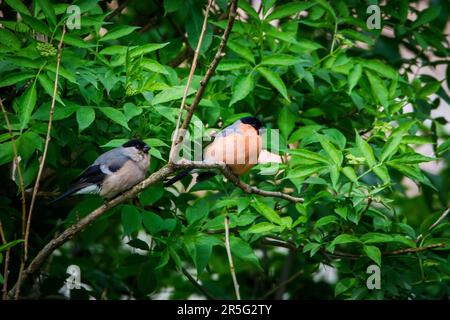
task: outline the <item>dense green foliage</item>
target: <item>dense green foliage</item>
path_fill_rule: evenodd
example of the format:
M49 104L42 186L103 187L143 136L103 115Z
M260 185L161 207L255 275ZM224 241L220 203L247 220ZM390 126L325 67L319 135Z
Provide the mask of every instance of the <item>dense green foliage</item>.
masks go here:
M21 293L25 296L54 297L65 282L68 265L79 265L82 282L91 289L71 290L72 297L119 298L146 298L171 289L170 298L184 298L200 293L180 270L187 269L216 298L235 298L224 242L224 215L231 216L231 249L243 298L320 298L325 299L448 298L450 293L449 218L430 228L447 208L450 197L450 142L445 117L432 118L431 113L441 104L450 103L443 80L416 72L415 67L448 65L449 44L444 33L450 5L443 0L416 11L417 2L389 1L381 7L381 30L366 28L368 3L353 0L295 2L267 0L256 11L247 1L239 0L240 11L223 57L193 118L209 129L227 125L243 115L257 115L267 127L280 129L280 155L290 154L275 175L261 175L264 165L258 165L243 179L261 189L281 191L304 197L306 202L295 204L276 198L248 195L219 176L195 185L189 192L158 184L142 192L139 197L112 209L82 233L57 250L44 266L38 287L28 280ZM61 190L101 153L132 137L143 138L152 148L151 173L166 163L189 67L200 32L206 2L194 0L129 1L124 12L112 16L104 1L75 1L81 10L81 29L67 30L61 57L60 80L48 155L31 227L29 256L33 257L52 237L103 203L97 196L81 196L49 206L45 194ZM55 76L57 47L70 3L45 0L3 0L0 36L0 91L17 143L25 187L31 195L44 145ZM8 242L22 239L22 215L18 179L12 180L13 144L2 117L0 140L1 189L0 218ZM211 13L188 101L189 105L216 50L227 21L227 0L217 0ZM321 263L336 266L338 273L337 283L313 282L313 276ZM381 266L381 290L366 289L367 267L372 263ZM10 286L16 281L22 248L20 241L11 249ZM420 169L419 164L440 159L441 171L435 175ZM442 247L410 253L385 254L394 251L438 244ZM420 187L417 195L406 195L405 176ZM416 146L431 144L435 159L416 152ZM277 290L270 291L297 272L297 278ZM6 246L0 247L2 274ZM406 58L399 49L408 49Z

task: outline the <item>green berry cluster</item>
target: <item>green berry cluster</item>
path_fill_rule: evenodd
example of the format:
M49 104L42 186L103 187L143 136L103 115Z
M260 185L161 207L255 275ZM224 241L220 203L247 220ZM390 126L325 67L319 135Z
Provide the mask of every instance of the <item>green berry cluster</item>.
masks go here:
M126 89L126 96L132 96L137 94L140 92L131 84L129 84Z
M385 134L389 133L392 129L392 127L389 123L385 122L376 122L374 126L374 131L377 132L383 132Z
M36 47L40 54L45 57L54 56L57 54L57 49L51 44L50 43L38 42Z
M347 153L345 157L346 157L347 163L351 165L358 165L364 163L365 159L364 157L357 157L350 153Z

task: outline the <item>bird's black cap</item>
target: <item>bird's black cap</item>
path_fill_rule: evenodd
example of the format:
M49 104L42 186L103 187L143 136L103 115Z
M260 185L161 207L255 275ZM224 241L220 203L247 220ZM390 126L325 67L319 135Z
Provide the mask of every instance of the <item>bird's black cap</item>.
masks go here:
M248 116L249 117L244 117L240 119L241 122L245 124L248 124L252 126L258 131L259 131L259 129L263 127L263 125L260 120L259 121L256 117Z
M132 139L134 140L130 140L122 145L122 147L135 147L140 150L144 150L142 151L147 152L150 150L150 147L144 142L140 140Z

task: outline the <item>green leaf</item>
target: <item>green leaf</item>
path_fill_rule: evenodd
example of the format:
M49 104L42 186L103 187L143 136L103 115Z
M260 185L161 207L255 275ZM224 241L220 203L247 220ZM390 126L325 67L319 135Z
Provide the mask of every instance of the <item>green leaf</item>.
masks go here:
M16 245L21 243L25 241L21 239L17 239L2 245L0 245L0 252L5 251L11 248Z
M43 22L31 16L24 14L23 13L22 17L25 23L28 25L35 31L43 34L49 36L51 35L51 32L48 26Z
M261 222L250 227L248 230L249 233L256 233L256 234L268 232L274 229L274 228L278 228L277 226L271 223L267 222Z
M361 136L356 132L356 146L362 155L364 156L369 167L373 167L376 163L372 148L370 146L367 142L368 141L363 140Z
M195 8L194 6L190 6L189 19L185 22L187 35L188 37L188 41L192 49L196 50L198 43L199 38L202 31L203 22L204 18L200 11ZM211 25L207 24L200 50L198 51L201 53L205 53L211 45L212 41L213 33L213 29Z
M438 17L441 12L441 6L437 5L435 6L431 6L428 8L420 12L416 20L412 23L412 27L413 29L425 24L434 20Z
M164 189L162 185L160 184L156 184L158 185L153 185L147 188L143 191L141 193L139 196L139 200L142 206L148 206L153 204L157 201L162 197L164 193Z
M421 99L425 99L429 96L437 92L441 87L441 83L439 81L436 81L429 83L422 87L416 95L417 98Z
M93 108L91 107L86 106L79 108L76 112L76 117L78 124L79 128L79 132L80 132L87 128L92 124L95 119L95 112Z
M50 2L49 0L39 0L37 1L47 19L49 20L52 25L52 26L56 26L56 17L54 7Z
M434 161L438 159L426 156L416 153L406 153L398 156L394 158L391 158L387 163L395 164L399 165L404 164L417 164L425 162Z
M141 228L141 224L142 220L141 215L137 208L131 205L123 205L122 208L121 212L122 225L124 229L124 233L127 235L139 230Z
M278 120L277 122L283 136L287 139L289 135L294 128L296 119L295 115L291 112L287 106L283 107L282 107L281 111L279 114Z
M19 105L20 131L22 131L28 124L31 118L31 115L35 107L37 99L37 95L35 81L30 86L22 95L19 99L18 105Z
M351 288L355 286L356 282L356 279L352 278L346 278L341 280L336 284L335 289L335 296L338 296L343 293L347 291Z
M362 63L364 67L373 71L384 77L394 80L398 78L398 72L393 68L377 60L361 60L360 62Z
M105 114L108 118L127 129L130 130L128 126L127 120L124 114L120 111L111 107L103 107L99 108L101 112Z
M424 173L415 165L399 165L396 163L389 162L391 163L387 163L389 166L397 170L414 180L428 186L433 189L437 191L436 187L435 187Z
M430 144L434 143L433 138L430 136L419 136L407 135L403 137L402 142L402 143L407 144Z
M44 89L47 94L51 97L53 97L54 83L52 83L52 82L45 73L40 73L38 77L38 80L40 84ZM59 92L56 97L56 101L57 101L64 106L65 106L65 104L60 97Z
M238 1L238 6L242 9L251 17L257 21L261 20L260 19L258 14L255 9L251 6L251 4L246 1Z
M243 260L251 263L259 269L261 270L261 267L258 259L250 245L246 242L239 238L234 236L230 236L230 246L232 254L232 255L237 257Z
M0 80L0 88L11 85L16 84L34 77L35 75L34 73L28 72L20 72L16 73L10 72L12 73L8 73L8 75L4 77Z
M362 73L362 67L360 64L356 64L351 71L348 76L348 83L349 91L347 92L351 93L353 89L356 85L361 77Z
M242 57L253 64L255 64L254 56L251 50L248 48L241 45L237 42L232 40L229 40L227 43L227 47L238 55Z
M278 6L263 20L268 21L270 21L283 18L286 17L291 16L300 12L308 9L314 5L314 3L312 2L303 3L293 2L294 3L283 4L285 5Z
M385 183L389 183L390 182L390 178L387 167L384 165L374 166L373 169L374 173Z
M126 244L134 248L142 250L149 251L150 249L148 245L145 241L135 238L136 239L132 239Z
M210 210L209 205L209 203L204 199L200 199L202 200L197 201L194 205L187 208L186 215L187 220L190 225L198 221L201 221L205 219L208 215Z
M14 154L12 145L12 141L8 141L1 144L0 145L0 165L3 165L12 161L14 157Z
M364 251L368 257L372 260L378 265L380 266L381 264L381 253L379 249L375 246L368 246L364 245L363 248Z
M328 159L321 155L317 153L310 151L306 149L293 149L288 152L294 155L297 155L304 159L321 163L328 164L330 163Z
M178 11L180 9L184 2L184 0L164 0L164 6L165 14Z
M288 101L290 101L289 97L288 96L286 87L281 78L278 74L268 69L261 67L257 69L262 76L275 88L276 88L281 95Z
M169 73L164 66L157 62L157 61L150 59L143 59L140 63L140 64L144 69L157 73L165 74L168 75Z
M217 67L217 70L220 71L230 71L237 70L245 68L249 68L251 67L247 62L240 60L235 59L233 60L222 60Z
M331 215L320 218L314 225L314 228L319 228L327 225L333 223L337 223L337 219L335 216Z
M380 162L384 162L388 158L396 153L400 144L402 140L403 135L398 133L396 134L392 134L386 142L386 143L383 147L382 152L380 158Z
M130 50L129 53L130 58L133 58L138 57L157 50L161 49L165 47L170 43L168 42L164 43L150 43L143 45L137 47Z
M21 45L21 43L19 39L10 31L6 29L2 28L0 28L0 43L5 45L6 46L11 48L12 49L16 50L20 49Z
M379 233L373 232L369 233L367 233L363 235L362 235L360 239L365 243L363 244L376 243L385 243L394 241L392 235L388 234Z
M23 4L21 0L5 0L8 5L18 12L24 14L31 15L27 7Z
M163 90L153 98L152 102L151 100L152 105L162 104L171 101L181 99L183 96L185 88L185 86L174 86ZM196 91L194 88L190 87L187 95L189 96L195 93Z
M245 76L239 77L235 82L232 89L232 97L230 102L230 106L239 101L243 99L254 89L254 86L253 73L251 72Z
M347 178L351 181L353 182L357 182L358 179L355 170L351 167L347 166L343 168L342 167L342 171Z
M328 167L321 164L312 164L310 165L303 165L290 170L288 174L287 178L291 179L302 178L309 176L315 173L318 173Z
M114 40L128 35L137 29L141 28L140 27L132 26L120 25L108 31L103 37L99 39L101 41L105 41Z
M99 53L99 54L104 55L124 55L127 53L128 47L120 45L112 45L102 49Z
M156 235L161 229L163 223L163 219L158 215L154 213L149 211L146 211L142 213L142 222L146 230L152 235Z
M368 78L372 89L372 93L374 97L378 100L379 103L385 107L388 107L389 103L388 102L389 93L386 87L381 79L373 73L366 71L367 78Z
M334 145L330 142L326 136L320 135L318 133L317 137L321 145L325 151L330 157L333 163L339 166L342 164L343 158L342 152L336 149Z
M348 216L348 211L349 211L348 207L342 206L343 207L338 207L334 210L336 214L337 214L342 218L346 220Z
M437 151L438 156L442 156L450 147L450 138L449 138L443 142L438 146Z
M299 63L301 60L297 57L291 55L283 54L274 54L270 56L265 56L260 63L260 65L285 66L291 66Z
M346 234L342 234L338 236L332 241L331 245L345 244L348 243L360 243L361 241L356 237L352 235Z
M252 204L252 206L256 211L262 215L271 222L280 225L281 223L281 219L279 215L276 211L269 207L264 203L260 201L256 198Z

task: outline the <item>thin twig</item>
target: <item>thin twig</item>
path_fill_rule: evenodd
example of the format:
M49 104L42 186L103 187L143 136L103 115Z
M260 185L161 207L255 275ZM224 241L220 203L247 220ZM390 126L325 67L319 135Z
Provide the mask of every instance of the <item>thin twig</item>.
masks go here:
M443 221L450 211L450 208L448 208L448 209L444 211L440 217L429 227L427 231L429 231L436 227L439 224ZM420 240L423 236L423 234L421 234L417 237L416 242L420 241Z
M173 166L178 169L190 169L188 168L197 169L219 169L225 177L245 192L251 194L255 194L267 197L274 197L283 199L289 201L293 203L303 202L305 199L297 197L284 193L275 191L268 191L262 190L243 182L235 175L232 172L224 163L210 163L198 161L190 161L182 160L177 163Z
M184 132L188 127L192 118L195 109L201 101L203 94L210 79L214 73L217 66L224 55L224 51L235 20L237 8L237 0L231 0L227 25L222 36L218 49L214 58L207 70L204 77L200 83L200 86L198 90L182 124L178 132ZM171 149L171 155L175 154L177 147L183 140L183 135L176 135L177 138L173 140L175 143Z
M381 255L398 255L406 253L415 253L432 249L437 248L444 247L447 245L444 243L438 243L436 244L432 244L424 246L413 248L408 248L391 251L381 253L383 254Z
M5 254L4 267L3 281L2 294L2 299L7 301L8 297L8 289L7 289L9 273L9 265L10 253L10 249L7 249ZM4 232L1 220L0 222L0 237L3 244L6 244L7 242Z
M194 52L194 55L189 75L187 81L182 99L180 106L179 113L174 134L170 151L169 160L171 162L173 162L173 158L175 142L178 140L179 130L180 123L187 97L191 82L194 75L197 64L198 57L206 30L208 17L212 1L213 0L209 0L206 10L202 27L197 44L197 46Z
M52 123L56 99L58 86L59 72L61 57L62 46L66 30L64 24L61 39L58 45L58 50L56 67L56 71L53 94L50 111L46 139L44 149L39 168L35 184L33 190L33 192L28 214L24 239L24 255L21 264L18 277L18 289L15 293L15 299L17 300L19 296L23 273L26 262L28 258L28 244L31 221L32 215L37 193L39 188L40 180L43 171L48 150L49 143L51 139L51 135Z
M276 191L268 191L262 190L250 185L243 182L235 175L231 171L228 167L224 167L221 171L225 177L226 177L236 185L247 193L251 194L255 194L267 197L275 197L279 198L295 203L299 203L304 202L304 198L295 197L288 194Z
M105 17L105 21L109 21L113 19L116 15L119 15L128 4L128 2L131 0L126 0L121 4L118 7L112 11Z
M9 120L6 110L3 104L2 99L0 99L0 105L6 124L8 130L11 137L12 146L14 158L14 165L18 175L21 194L22 214L22 237L25 237L26 215L26 194L23 177L22 172L20 166L19 159L16 142L14 136Z
M278 290L279 288L284 286L290 283L296 279L304 273L304 270L299 270L288 279L286 281L282 282L278 285L265 294L259 299L264 300L266 299Z
M237 279L233 262L230 244L229 237L229 223L230 223L228 215L226 215L224 219L225 235L225 245L228 258L230 271L232 278L235 291L236 297L237 300L241 300L239 289L239 285Z
M190 273L184 268L183 267L181 268L182 272L195 287L209 299L212 300L217 300L210 292L194 279Z

